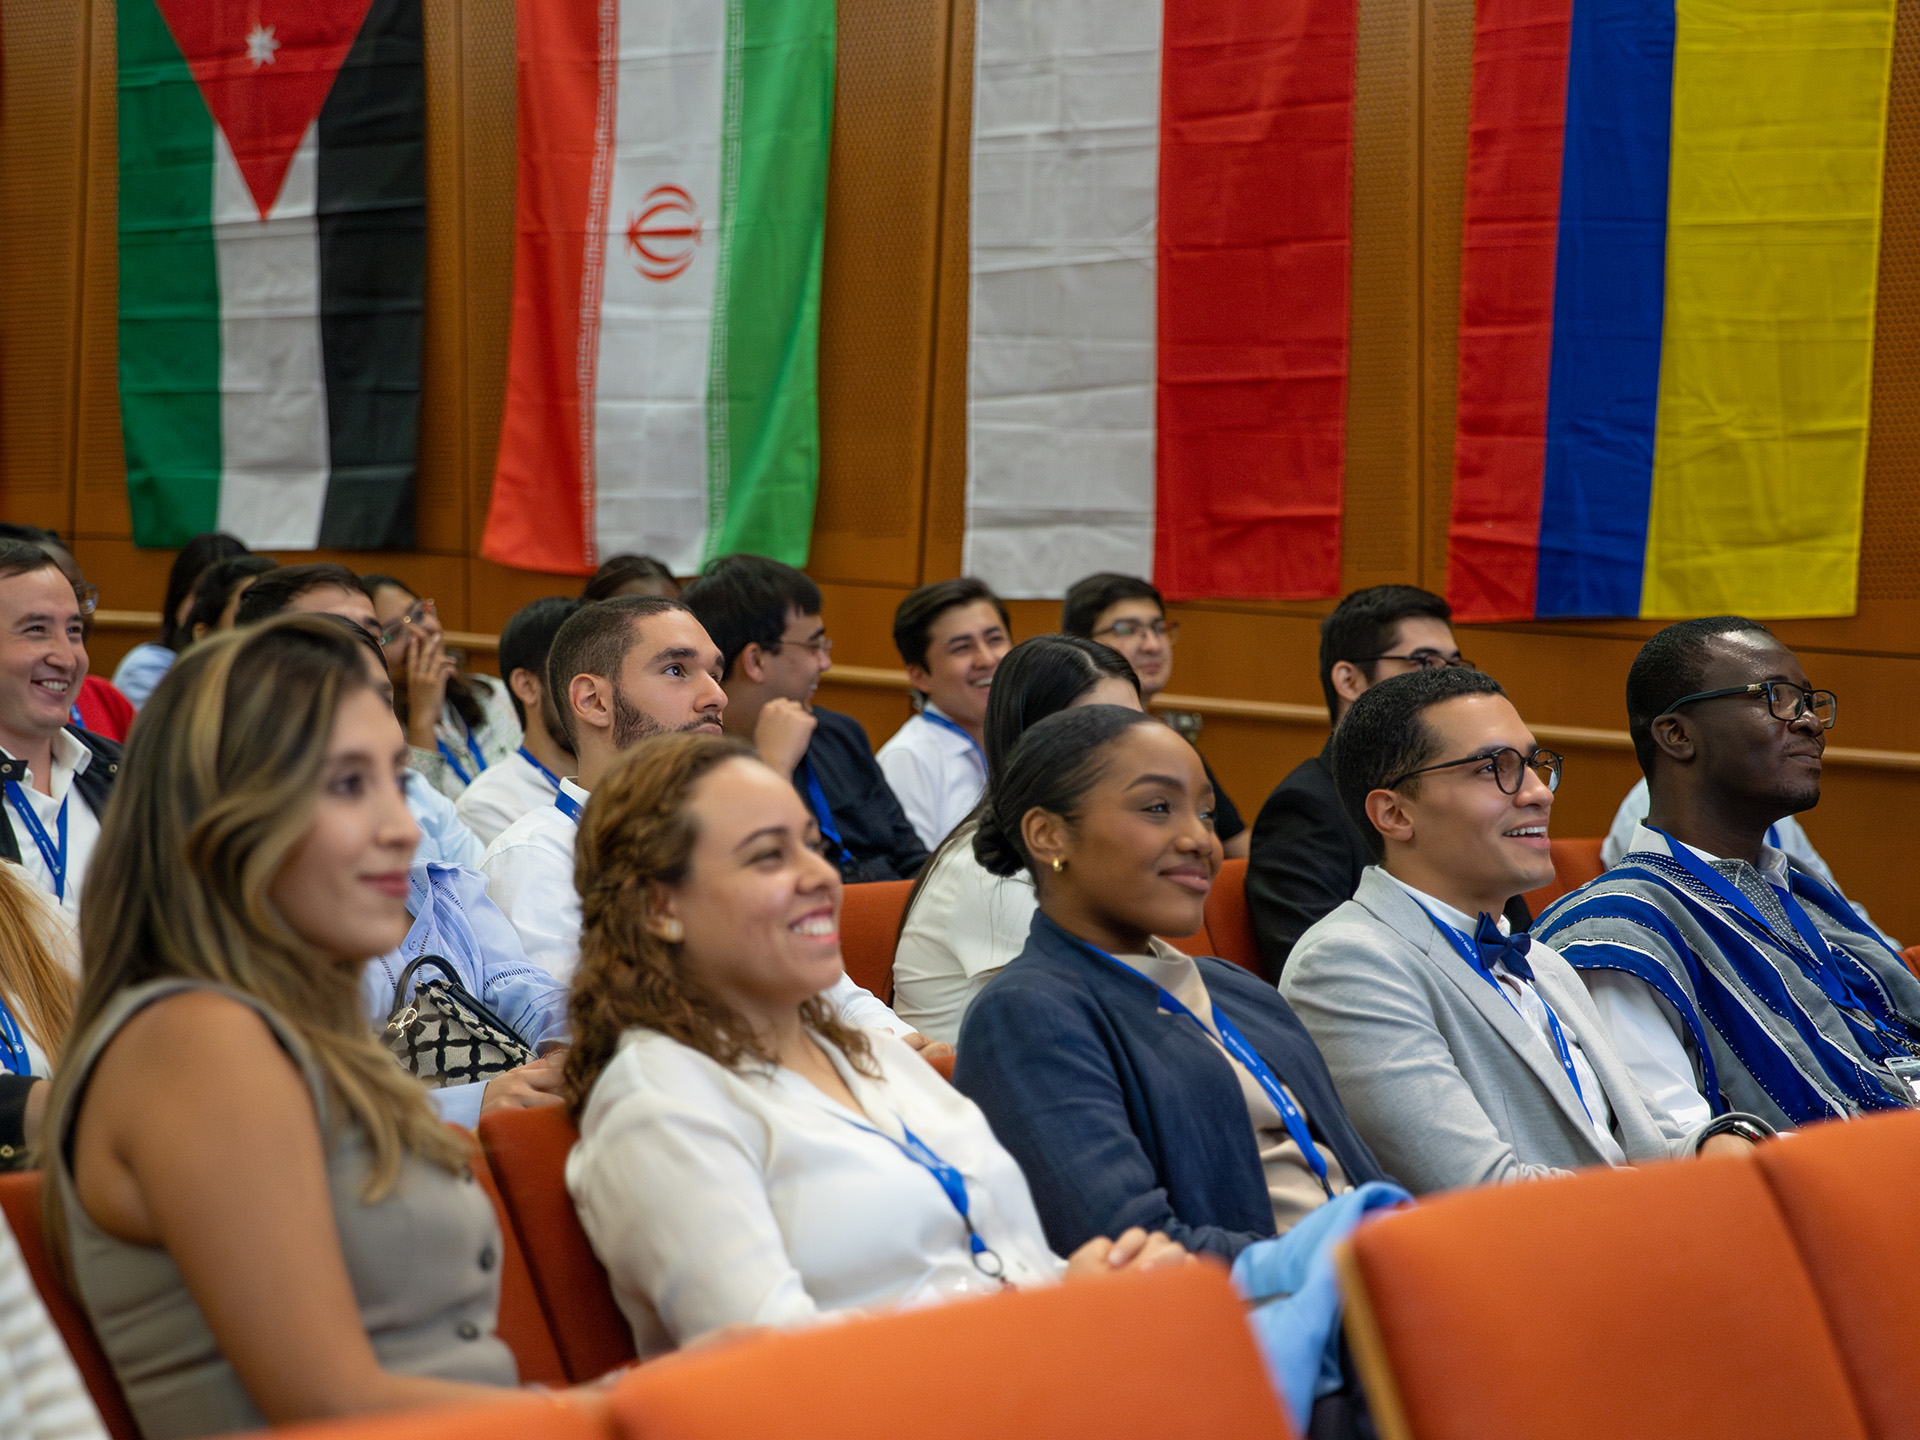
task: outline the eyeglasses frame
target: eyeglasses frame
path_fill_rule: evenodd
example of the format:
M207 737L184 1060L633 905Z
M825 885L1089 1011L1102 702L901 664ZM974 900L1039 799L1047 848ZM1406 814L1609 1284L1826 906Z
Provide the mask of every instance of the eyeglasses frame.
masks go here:
M1407 779L1420 775L1493 760L1502 752L1520 755L1523 770L1534 768L1534 757L1541 756L1551 757L1550 777L1544 781L1550 793L1556 793L1564 767L1564 757L1558 753L1537 746L1530 754L1525 754L1510 746L1500 746L1493 750L1451 761L1423 767L1404 773L1378 788L1395 790ZM1522 778L1512 791L1500 784L1497 765L1493 779L1502 793L1517 796L1525 783Z
M1765 692L1769 713L1775 719L1791 726L1803 716L1814 713L1814 696L1825 695L1832 703L1832 717L1821 725L1823 731L1832 729L1837 720L1838 698L1835 692L1805 687L1783 680L1767 680L1690 694L1675 701L1653 719L1657 720L1675 714L1681 706L1698 701ZM1791 689L1799 694L1799 706L1790 718L1778 715L1773 692L1776 687Z

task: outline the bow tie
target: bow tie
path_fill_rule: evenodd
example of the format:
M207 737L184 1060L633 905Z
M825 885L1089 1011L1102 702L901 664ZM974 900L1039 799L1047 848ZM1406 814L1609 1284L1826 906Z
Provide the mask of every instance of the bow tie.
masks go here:
M1496 980L1493 971L1496 963L1503 963L1508 972L1518 978L1531 982L1534 977L1529 961L1530 939L1526 933L1508 934L1501 932L1494 918L1482 911L1473 940L1481 971L1490 980Z

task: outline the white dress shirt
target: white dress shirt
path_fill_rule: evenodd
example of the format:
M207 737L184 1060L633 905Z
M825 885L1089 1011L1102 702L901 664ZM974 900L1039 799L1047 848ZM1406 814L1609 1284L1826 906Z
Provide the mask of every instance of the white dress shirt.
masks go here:
M67 809L66 883L59 904L69 915L77 917L85 875L100 834L100 821L74 785L74 777L88 769L94 758L93 752L63 728L52 740L51 796L35 788L37 778L29 766L17 787L45 830L46 836L57 848L59 843L59 816L63 803ZM36 887L52 900L56 894L54 876L10 797L0 804L13 831L22 870Z
M1030 875L1022 873L1008 879L988 873L973 856L970 828L937 858L923 880L898 941L893 970L894 1008L900 1018L934 1040L956 1044L967 1009L989 980L1024 949L1038 901Z
M563 983L570 983L578 963L582 914L580 900L574 885L574 852L578 824L551 802L531 811L507 828L487 849L479 868L487 878L489 898L515 927L528 959ZM841 979L822 994L846 1022L899 1035L913 1032L890 1008L843 973ZM561 790L583 808L590 795L570 778L561 780Z
M1051 1283L1064 1267L1049 1251L1024 1176L976 1106L897 1040L883 1035L871 1039L881 1079L860 1076L831 1045L822 1044L864 1113L855 1114L791 1070L756 1067L739 1073L655 1031L630 1030L590 1094L566 1169L567 1188L645 1359L730 1323L801 1326L832 1312L906 1308L1001 1288L975 1265L960 1214L932 1173L897 1147L908 1129L964 1179L971 1224L1017 1286Z
M1575 1030L1562 1020L1561 1027L1577 1081L1579 1096L1586 1108L1599 1148L1610 1165L1625 1165L1626 1155L1613 1134L1613 1114L1603 1086L1588 1060ZM1492 967L1502 993L1537 1036L1553 1066L1561 1063L1553 1032L1550 1008L1532 983L1512 973L1502 959ZM1477 920L1381 869L1381 873L1393 881L1439 920L1471 939L1477 928ZM1503 935L1511 934L1511 925L1502 914L1495 921ZM1537 941L1529 941L1529 952L1547 949Z
M460 795L454 807L459 819L473 832L482 846L489 846L504 831L523 816L540 807L552 807L556 791L552 783L517 749L488 767Z
M974 808L987 785L984 754L968 735L927 719L924 713L913 716L881 748L875 758L906 815L928 850L933 850ZM937 716L943 713L929 702L924 709Z

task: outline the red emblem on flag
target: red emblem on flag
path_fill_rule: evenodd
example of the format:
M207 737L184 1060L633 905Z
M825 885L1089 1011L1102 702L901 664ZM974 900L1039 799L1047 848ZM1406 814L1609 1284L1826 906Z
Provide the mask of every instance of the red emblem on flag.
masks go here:
M660 185L648 192L627 225L625 238L628 248L634 253L636 269L646 278L658 282L670 281L691 266L705 223L696 213L691 197L681 186Z

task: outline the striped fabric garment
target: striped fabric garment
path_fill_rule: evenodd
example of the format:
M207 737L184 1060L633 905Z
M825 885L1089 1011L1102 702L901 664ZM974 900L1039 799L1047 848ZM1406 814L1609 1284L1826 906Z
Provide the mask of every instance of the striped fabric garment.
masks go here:
M106 1430L59 1333L40 1298L11 1229L0 1218L0 1440L106 1440Z

